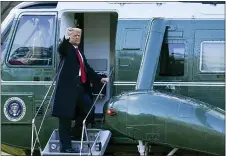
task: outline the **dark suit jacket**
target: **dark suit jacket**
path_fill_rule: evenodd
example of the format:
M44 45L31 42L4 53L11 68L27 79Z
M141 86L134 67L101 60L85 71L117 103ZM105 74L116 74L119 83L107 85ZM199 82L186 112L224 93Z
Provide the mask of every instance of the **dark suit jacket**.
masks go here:
M59 48L59 53L61 56L64 62L60 73L59 74L56 81L56 88L55 88L53 97L51 102L52 106L52 115L56 117L61 117L74 118L76 114L75 113L77 97L78 85L80 82L79 71L80 67L76 52L74 47L69 41L64 38L62 42L60 43ZM85 66L87 74L88 81L100 81L102 77L98 75L90 66L87 62L85 55L81 52ZM88 111L90 110L88 109L84 109Z

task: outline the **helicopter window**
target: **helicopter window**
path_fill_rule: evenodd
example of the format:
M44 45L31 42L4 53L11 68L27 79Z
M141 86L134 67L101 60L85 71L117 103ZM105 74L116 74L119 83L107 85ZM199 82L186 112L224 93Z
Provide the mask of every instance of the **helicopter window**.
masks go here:
M2 63L5 57L6 52L7 48L6 48L8 44L9 40L9 36L12 25L12 21L1 35L1 63Z
M203 72L223 72L225 71L224 60L224 41L205 41L201 43L200 64L200 70Z
M161 53L159 60L160 64L160 69L159 76L183 76L184 74L184 66L185 48L185 44L181 43L166 43L164 42L162 46Z
M44 66L48 66L52 65L52 58L54 42L55 24L55 16L51 15L25 15L21 17L15 36L12 46L8 61L9 65L15 65Z

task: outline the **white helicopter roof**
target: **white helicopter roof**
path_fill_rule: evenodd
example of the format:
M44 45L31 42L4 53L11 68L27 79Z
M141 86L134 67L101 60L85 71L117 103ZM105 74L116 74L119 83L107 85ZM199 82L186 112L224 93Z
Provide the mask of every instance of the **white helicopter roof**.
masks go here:
M128 18L151 18L155 17L172 18L224 18L224 5L216 5L197 3L193 3L171 2L166 2L162 3L160 2L151 2L135 3L131 2L125 3L120 3L98 2L64 2L60 2L59 1L56 9L60 11L72 10L85 11L91 12L92 11L114 11L118 13L118 17L119 19Z
M57 7L51 10L61 12L68 11L72 11L95 12L101 12L110 11L117 12L119 18L151 18L155 17L174 18L224 18L224 5L217 5L197 3L172 2L115 2L92 2L70 1L66 2L62 1L57 2ZM13 9L18 9L34 4L42 3L42 2L23 2L17 6ZM48 2L43 2L44 3Z

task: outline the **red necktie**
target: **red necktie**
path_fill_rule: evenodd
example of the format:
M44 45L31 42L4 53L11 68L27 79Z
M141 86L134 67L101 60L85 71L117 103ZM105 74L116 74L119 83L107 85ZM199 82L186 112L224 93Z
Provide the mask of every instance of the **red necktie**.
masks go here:
M76 49L77 55L79 60L81 73L81 80L84 84L86 81L86 74L84 69L84 65L82 61L81 54L80 56L79 51L77 47Z

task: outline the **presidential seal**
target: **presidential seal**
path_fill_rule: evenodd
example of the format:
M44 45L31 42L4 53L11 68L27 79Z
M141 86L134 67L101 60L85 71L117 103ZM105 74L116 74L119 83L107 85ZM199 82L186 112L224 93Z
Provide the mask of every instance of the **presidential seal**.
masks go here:
M25 104L23 100L17 97L12 97L10 98L5 102L4 107L4 113L7 119L14 122L19 121L23 118L26 112L26 108Z

